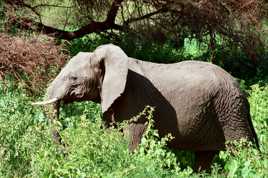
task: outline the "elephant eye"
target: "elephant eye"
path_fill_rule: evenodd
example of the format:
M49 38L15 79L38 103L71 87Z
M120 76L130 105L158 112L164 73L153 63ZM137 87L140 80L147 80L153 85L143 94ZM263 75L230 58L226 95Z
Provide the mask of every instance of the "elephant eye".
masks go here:
M74 81L78 79L76 76L71 76L70 79Z

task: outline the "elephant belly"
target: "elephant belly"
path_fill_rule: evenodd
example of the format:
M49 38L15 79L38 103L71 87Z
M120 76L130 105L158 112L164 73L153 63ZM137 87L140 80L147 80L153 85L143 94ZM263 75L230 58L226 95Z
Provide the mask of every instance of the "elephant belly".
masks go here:
M163 118L155 118L156 122L156 126L159 131L160 136L163 136L169 133L171 133L174 139L170 141L170 146L174 148L182 149L199 150L220 150L224 148L225 141L223 131L220 126L218 120L213 112L208 112L209 108L204 110L195 108L191 108L191 114L182 114L185 112L182 112L175 118L166 113L164 114L158 114Z
M182 149L201 150L219 150L224 148L225 140L224 134L213 105L212 104L212 94L200 91L199 92L200 88L192 88L187 91L187 88L182 90L172 97L168 98L170 103L173 107L175 111L176 115L170 115L168 111L157 115L162 118L156 119L156 123L159 119L158 125L159 131L161 135L165 135L170 132L175 138L171 141L170 145L174 147ZM161 112L164 110L160 110Z

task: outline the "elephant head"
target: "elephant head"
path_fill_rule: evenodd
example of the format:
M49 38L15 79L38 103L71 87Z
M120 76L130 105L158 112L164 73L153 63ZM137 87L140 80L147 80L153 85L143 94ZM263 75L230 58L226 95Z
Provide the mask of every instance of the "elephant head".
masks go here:
M102 111L103 113L108 110L116 98L117 98L124 92L128 70L128 58L126 54L118 47L112 44L104 45L97 48L94 52L90 53L86 52L81 52L74 56L61 71L50 85L47 90L47 97L45 101L33 103L34 105L38 105L55 104L57 111L59 107L59 103L69 103L75 101L80 101L89 100L101 103Z

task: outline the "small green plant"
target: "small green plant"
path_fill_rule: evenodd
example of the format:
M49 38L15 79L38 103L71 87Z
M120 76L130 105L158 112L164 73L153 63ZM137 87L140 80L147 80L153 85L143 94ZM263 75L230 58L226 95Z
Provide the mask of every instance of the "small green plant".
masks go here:
M267 172L263 171L268 169L267 154L266 152L262 153L255 149L251 149L252 145L245 141L246 140L240 140L242 141L237 141L232 143L232 147L225 151L220 152L219 157L223 160L225 164L224 169L227 175L227 177L241 177L245 178L250 177L265 177L267 176Z

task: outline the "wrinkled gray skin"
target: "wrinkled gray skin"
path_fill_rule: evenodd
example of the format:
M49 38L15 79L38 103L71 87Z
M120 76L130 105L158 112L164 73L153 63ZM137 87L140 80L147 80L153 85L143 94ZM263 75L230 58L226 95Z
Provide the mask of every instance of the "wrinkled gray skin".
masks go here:
M232 76L218 66L206 62L190 61L186 61L173 64L159 64L137 60L129 57L118 47L111 44L99 46L93 53L81 52L71 59L51 84L47 91L48 100L57 98L58 102L62 101L68 103L75 101L91 100L101 104L103 114L106 125L110 125L116 122L131 118L141 112L147 104L155 108L154 116L155 126L159 130L160 137L170 133L175 137L169 144L170 147L178 149L194 150L197 158L196 163L196 169L204 169L208 168L215 154L220 150L225 149L225 141L236 140L245 138L257 144L258 145L257 137L253 127L249 112L249 104L243 92L239 89L239 85ZM127 129L131 139L129 147L131 151L137 147L146 128L146 119L142 118L136 122L132 122Z

